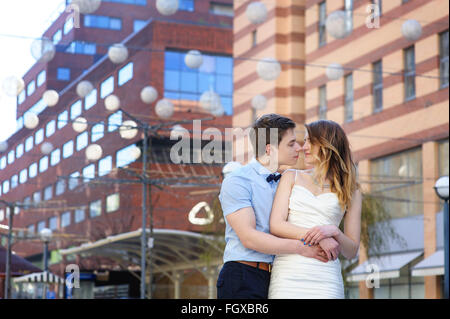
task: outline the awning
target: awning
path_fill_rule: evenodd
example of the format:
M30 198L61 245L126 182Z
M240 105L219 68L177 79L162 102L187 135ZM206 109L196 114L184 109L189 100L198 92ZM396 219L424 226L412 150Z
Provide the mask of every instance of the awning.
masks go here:
M381 255L383 256L369 258L366 262L358 266L349 273L347 279L349 281L365 281L368 275L374 273L374 271L379 271L379 278L382 279L396 278L400 277L402 271L404 272L407 265L418 260L418 258L423 255L423 251L418 251L416 252L401 253L386 255Z
M63 284L65 283L64 279L52 273L48 272L41 272L39 273L34 273L27 275L19 277L17 277L13 279L15 283L31 282L40 283L52 283Z
M154 273L167 273L171 271L205 267L206 266L218 265L222 264L223 249L220 244L223 239L217 239L212 236L205 235L193 232L169 229L154 229L153 234L152 263ZM80 246L67 249L60 250L61 255L71 255L78 254L82 257L97 256L102 256L113 259L122 266L128 266L139 267L141 255L141 229L108 237L97 241L89 243L85 243ZM149 229L147 229L147 236L151 235Z
M444 275L444 250L438 250L430 256L419 263L413 267L412 272L412 276L429 276Z

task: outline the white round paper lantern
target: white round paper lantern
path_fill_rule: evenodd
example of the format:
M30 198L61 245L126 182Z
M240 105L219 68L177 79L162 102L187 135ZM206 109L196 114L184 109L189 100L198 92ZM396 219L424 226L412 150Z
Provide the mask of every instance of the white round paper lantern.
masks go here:
M155 107L155 111L158 116L159 117L163 119L167 119L171 117L173 115L174 111L174 105L170 101L166 99L159 100Z
M116 64L118 64L122 63L127 60L128 56L128 50L123 44L119 43L115 44L114 44L109 48L108 52L108 56L111 61Z
M122 123L122 126L119 127L119 133L122 138L127 139L131 139L135 137L138 133L137 125L136 122L135 122L131 120L127 120Z
M100 145L96 144L92 144L88 146L85 153L86 154L86 158L90 161L95 161L99 160L102 156L102 149Z
M185 63L188 67L192 69L196 69L200 67L202 65L203 61L203 57L200 51L196 50L190 50L185 56Z
M90 94L91 92L94 88L93 84L89 81L84 80L86 81L82 81L77 85L76 90L77 94L82 98L83 98Z
M140 96L142 101L147 104L150 104L156 101L158 97L158 93L156 89L154 87L150 86L145 86L141 91Z
M50 107L54 106L58 103L59 99L59 93L55 90L48 90L44 92L42 97L45 103Z
M72 0L71 4L76 5L78 6L79 10L80 13L85 14L89 14L94 12L99 8L101 4L101 0Z
M333 63L329 65L328 65L326 69L326 75L328 78L328 79L332 81L340 79L344 74L344 70L341 64L337 63Z
M8 76L3 80L2 84L2 88L5 94L9 96L14 97L18 96L23 90L25 86L25 84L22 78L19 78L15 76Z
M415 41L419 39L422 33L422 26L417 20L411 19L406 21L402 24L402 33L405 38L409 41Z
M257 95L253 97L251 103L252 107L256 110L261 110L267 107L267 98L263 95Z
M80 133L86 130L88 126L87 121L86 119L82 117L77 117L79 118L76 118L72 125L72 127L76 132Z
M206 91L201 95L200 100L200 106L205 110L209 112L211 112L216 109L217 109L222 106L221 105L220 96L216 93L213 91Z
M40 147L42 153L46 155L50 154L53 150L54 149L53 145L49 142L45 142L41 145L41 149Z
M30 51L32 55L38 63L46 63L50 61L54 58L56 52L55 47L53 43L54 42L47 38L43 38L39 39L36 39L32 42Z
M130 153L131 157L135 160L139 159L140 155L141 157L141 153L142 153L140 148L136 146L135 146L130 149Z
M39 119L37 115L33 113L27 113L24 117L24 126L29 129L33 129L37 127L39 123Z
M166 16L172 15L176 13L178 9L179 5L179 1L177 0L157 0L156 3L156 7L159 13Z
M246 13L247 18L254 24L259 24L264 22L267 20L268 12L267 8L265 4L261 2L252 2L247 6Z
M4 152L8 149L8 145L7 141L3 141L1 142L0 143L0 152Z
M267 81L271 81L276 80L279 76L281 72L281 66L279 62L275 59L273 58L265 58L258 62L257 67L257 72L260 78Z
M352 31L347 25L347 22L349 18L345 11L339 10L340 11L335 11L329 14L326 20L326 29L329 34L333 37L337 39L342 39L350 35Z
M113 112L117 110L120 106L120 100L116 95L112 94L105 98L104 104L105 102L105 107L108 111Z

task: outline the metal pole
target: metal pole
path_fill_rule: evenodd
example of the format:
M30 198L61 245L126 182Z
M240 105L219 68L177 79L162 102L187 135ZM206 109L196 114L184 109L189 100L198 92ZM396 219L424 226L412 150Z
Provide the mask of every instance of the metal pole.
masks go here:
M448 199L444 201L444 267L445 271L444 276L444 295L445 299L449 299L449 206Z
M153 213L152 204L151 189L151 185L149 182L148 184L149 207L150 223L150 238L151 242L149 245L149 266L148 264L149 272L149 298L152 299L152 269L153 271L152 262L152 256L153 252L152 251L154 243L153 228ZM151 152L152 142L151 138L148 145L148 149L150 153ZM144 185L148 183L147 178L145 178L145 183ZM150 159L149 164L151 164L151 160Z
M14 205L10 205L8 206L9 210L8 239L7 253L6 256L6 270L5 285L4 298L6 299L10 298L10 291L11 283L10 285L11 275L11 262L12 242L12 238L13 218L15 209Z
M146 237L146 231L147 197L147 184L145 180L143 184L142 207L142 222L141 245L141 288L140 295L141 299L146 299L146 248L147 244ZM142 165L142 175L144 179L145 179L147 167L147 159L148 137L148 130L146 127L144 130L143 148Z
M48 272L48 242L46 241L44 241L43 264L44 268L44 272ZM43 293L43 299L46 299L47 287L47 283L44 282L43 285L44 286Z

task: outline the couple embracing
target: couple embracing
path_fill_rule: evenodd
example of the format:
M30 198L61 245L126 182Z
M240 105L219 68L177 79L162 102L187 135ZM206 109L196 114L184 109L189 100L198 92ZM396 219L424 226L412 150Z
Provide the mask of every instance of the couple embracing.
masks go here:
M321 120L305 125L306 129L303 146L298 145L295 133L295 123L288 118L275 114L268 114L261 117L254 123L251 135L255 156L248 164L230 173L223 181L219 197L226 223L224 261L217 283L217 295L219 299L242 298L250 299L285 298L307 299L320 298L344 298L344 289L339 254L348 259L355 257L359 249L362 197L356 177L356 168L352 158L348 140L342 128L336 122ZM283 172L279 167L294 166L297 162L300 152L304 153L307 170L288 169ZM270 128L278 131L278 141L269 139ZM265 141L258 141L260 130L266 130ZM338 228L344 218L344 233Z

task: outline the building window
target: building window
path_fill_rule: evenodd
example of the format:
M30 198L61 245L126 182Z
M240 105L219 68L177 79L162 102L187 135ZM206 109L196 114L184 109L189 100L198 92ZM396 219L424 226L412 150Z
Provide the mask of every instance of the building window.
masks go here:
M43 143L44 135L44 128L42 128L38 130L35 134L35 145L39 145L42 141Z
M30 151L33 147L34 143L34 139L33 136L29 136L25 141L25 152L26 152Z
M58 226L57 220L58 222L58 220L56 216L49 218L49 227L52 231L57 230Z
M53 42L54 45L55 43L55 46L58 42L59 43L62 38L62 30L60 29L58 29L54 34L52 38Z
M233 5L224 3L211 2L210 5L210 12L211 14L228 16L231 17L235 16L234 15Z
M422 193L422 153L420 148L414 149L380 158L371 161L371 176L372 187L371 191L373 195L380 199L388 213L394 218L423 214Z
M121 111L117 111L108 117L108 132L112 132L118 129L118 128L122 123L122 113Z
M15 158L15 152L16 151L12 150L8 153L8 164L12 164L14 162Z
M252 33L252 47L255 47L257 44L257 30L254 30Z
M448 87L449 83L449 30L445 31L439 35L440 49L440 86L441 88L446 87Z
M322 85L324 86L319 87L319 119L326 119L327 115L327 100L326 85Z
M34 224L32 225L27 226L28 235L33 235L35 232L35 226Z
M115 77L111 76L101 83L100 90L100 97L103 98L104 98L109 95L114 91L114 78Z
M106 197L106 212L108 213L113 212L119 209L120 205L120 195L119 193L115 193Z
M76 209L75 212L75 223L78 223L84 220L85 218L85 213L84 209Z
M415 55L414 46L404 49L404 87L405 101L407 101L415 98L416 91L415 86L416 67L415 64Z
M68 121L68 111L66 110L64 111L58 115L58 119L57 128L60 129L67 125Z
M65 212L61 215L61 228L62 228L69 226L71 223L71 212L69 211Z
M39 203L41 200L41 192L39 191L35 191L37 192L33 193L33 197L32 195L33 201L35 203Z
M54 186L51 185L47 186L44 190L44 200L50 200L52 198L53 194L53 187Z
M2 169L6 168L7 162L6 156L3 156L0 160L0 169Z
M107 156L99 161L98 175L100 176L104 176L108 174L112 169L112 156Z
M97 103L97 89L94 89L86 96L85 101L85 110L87 110L89 109Z
M73 41L65 50L65 52L75 54L95 55L96 53L96 44L94 43L85 42L77 41Z
M64 68L61 67L57 68L57 79L60 80L65 81L69 81L70 79L70 69L68 68Z
M19 95L18 98L18 104L22 104L25 100L26 98L26 94L24 89Z
M39 162L39 171L40 173L45 172L48 168L49 161L48 156L45 156L41 158Z
M37 86L39 87L45 83L46 79L46 70L44 70L40 72L37 77Z
M96 28L106 29L117 30L121 30L122 28L122 20L119 18L115 18L106 16L90 15L85 15L84 18L84 23L85 27Z
M353 29L353 0L345 0L345 11L347 16L346 23L346 28L350 33Z
M119 70L118 75L118 85L120 86L124 84L133 78L133 62L131 62Z
M101 208L102 203L101 200L99 200L91 202L89 206L90 210L90 217L93 218L94 218L101 215L102 207Z
M41 221L37 223L37 233L39 234L46 226L46 221Z
M64 32L64 35L68 34L73 28L74 26L74 22L73 18L68 19L65 23L63 28Z
M20 184L22 184L26 182L27 180L28 174L27 176L28 172L27 168L26 168L22 170L21 169L19 176L19 180Z
M197 105L201 95L206 91L213 90L220 95L221 101L227 115L231 115L233 111L232 99L233 87L233 58L225 56L203 55L203 64L197 69L193 70L186 66L184 62L185 52L173 51L166 51L165 56L164 90L164 95L167 99L176 100L180 100Z
M122 167L126 166L131 163L135 161L131 153L135 146L136 145L132 144L116 152L116 167Z
M31 96L35 91L36 88L36 84L34 80L30 82L27 86L27 96Z
M91 141L94 142L98 141L100 139L104 136L104 125L103 123L99 123L99 124L94 125L91 130Z
M351 73L346 76L345 77L345 99L344 114L344 118L345 122L349 122L353 121L353 102L354 98L353 87L353 74Z
M70 119L73 120L74 120L81 115L82 111L82 104L81 100L78 100L78 101L72 104L71 106L70 115Z
M195 11L195 5L194 0L179 0L179 10L183 11L187 11L191 12Z
M133 32L137 32L141 30L147 23L147 20L141 20L137 19L133 21Z
M78 186L80 173L79 172L75 172L71 174L70 177L68 185L69 190L72 190Z
M56 149L52 151L50 155L50 165L53 166L57 165L60 161L61 157L61 153L60 149Z
M69 141L63 145L63 159L65 159L71 156L72 156L73 152L73 148L74 144L72 140L70 141Z
M88 144L88 132L85 131L77 136L76 141L76 150L79 151L85 148Z
M29 178L33 178L37 176L37 171L38 167L37 163L32 163L29 167L29 172L28 174Z
M82 174L84 178L84 182L86 183L90 182L91 179L95 178L95 165L93 164L91 164L82 169Z
M24 146L22 143L20 144L16 147L16 158L19 159L24 153Z
M17 187L19 183L19 178L17 174L15 175L13 175L11 179L11 189L13 189Z
M380 60L372 64L373 72L373 112L375 113L380 112L383 108L383 80L382 61Z
M55 196L58 196L64 193L65 191L65 186L66 184L64 180L59 180L56 182L55 189Z
M3 194L7 194L9 191L9 189L10 185L9 180L7 180L3 182Z
M326 20L327 16L326 7L326 1L324 1L319 4L319 25L318 23L319 30L319 47L325 46L326 42Z
M56 124L55 120L51 120L53 121L48 122L46 126L46 137L50 137L51 136L55 133L56 129Z

